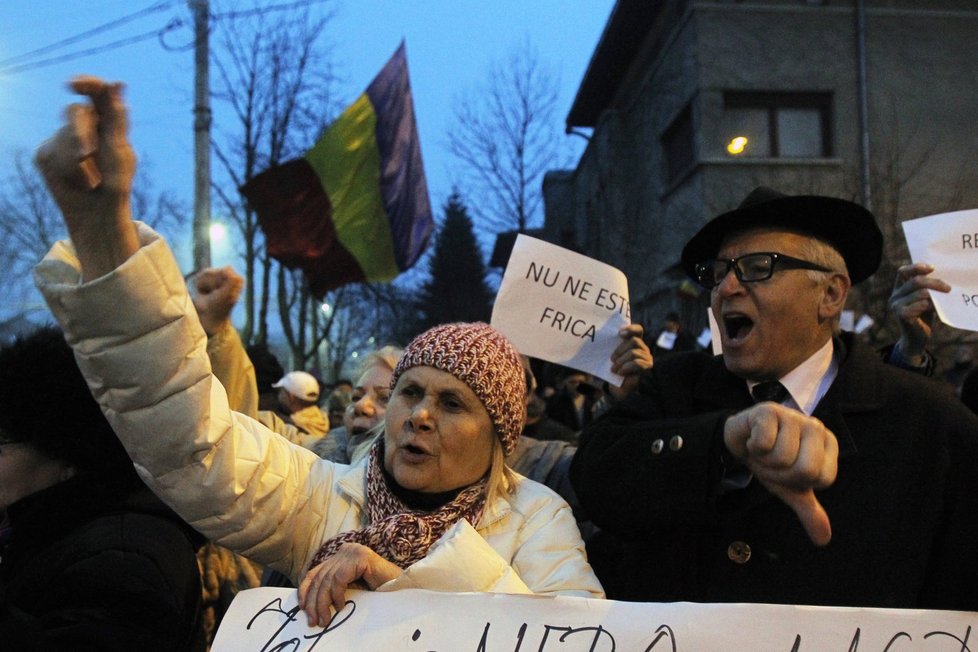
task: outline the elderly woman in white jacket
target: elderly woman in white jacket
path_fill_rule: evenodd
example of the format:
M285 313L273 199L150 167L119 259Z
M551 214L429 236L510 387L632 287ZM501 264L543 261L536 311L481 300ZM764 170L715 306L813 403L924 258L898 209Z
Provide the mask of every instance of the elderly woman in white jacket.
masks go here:
M454 324L432 329L410 344L395 370L384 436L363 462L350 468L325 461L229 408L225 390L210 372L205 337L172 254L155 233L131 221L130 193L135 161L127 136L127 115L119 85L81 76L71 86L92 102L69 106L66 125L37 151L37 163L64 217L72 243L58 243L35 270L35 280L65 332L93 392L147 484L198 530L215 542L287 574L300 585L299 599L312 624L325 624L344 603L344 590L353 584L383 591L407 587L437 590L521 592L602 597L602 590L587 561L571 509L550 489L509 472L502 459L517 441L523 422L524 378L519 358L507 340L485 324Z

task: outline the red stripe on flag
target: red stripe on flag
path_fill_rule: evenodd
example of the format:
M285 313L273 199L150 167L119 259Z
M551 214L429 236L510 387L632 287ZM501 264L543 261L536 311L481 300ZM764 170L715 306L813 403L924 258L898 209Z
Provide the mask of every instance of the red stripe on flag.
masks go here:
M306 160L299 158L269 169L251 179L240 190L256 213L265 236L267 252L287 267L301 269L309 280L311 293L320 298L328 291L346 283L364 280L363 272L354 258L339 242L332 219L332 207L319 178Z

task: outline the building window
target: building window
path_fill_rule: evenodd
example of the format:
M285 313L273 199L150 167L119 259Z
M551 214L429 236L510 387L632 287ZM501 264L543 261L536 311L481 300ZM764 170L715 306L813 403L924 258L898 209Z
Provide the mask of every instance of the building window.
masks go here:
M670 186L680 180L692 167L694 163L693 130L691 106L687 105L673 121L663 134L661 138L662 145L666 160L667 182Z
M724 94L724 108L722 128L723 147L726 154L731 157L790 158L818 158L831 156L831 97L830 93L728 92Z

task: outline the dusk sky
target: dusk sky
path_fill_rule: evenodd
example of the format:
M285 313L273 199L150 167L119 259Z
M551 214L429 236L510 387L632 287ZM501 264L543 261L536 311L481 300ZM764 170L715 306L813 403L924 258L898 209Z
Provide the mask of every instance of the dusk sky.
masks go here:
M171 190L191 206L193 190L193 150L192 117L193 73L192 24L169 31L163 45L155 35L139 42L49 65L11 71L8 66L54 58L157 32L175 18L188 18L186 3L121 0L92 0L82 3L59 0L3 0L4 19L0 27L0 141L2 179L8 177L12 153L32 150L58 126L63 107L74 99L63 83L75 74L86 73L125 81L132 119L131 134L139 159L148 165L156 190ZM453 101L460 93L477 88L493 62L503 60L526 38L539 53L540 59L559 76L561 90L556 117L559 132L613 5L613 0L497 0L491 3L466 0L337 0L320 5L336 13L325 38L334 45L334 60L344 81L341 88L344 105L358 96L404 38L432 204L437 213L458 177L452 170L455 162L445 147L445 132L452 122ZM142 11L145 15L95 37L24 59L10 60ZM211 1L212 12L249 7L253 4ZM563 136L578 154L585 141L576 136ZM215 264L233 261L215 250ZM287 3L265 0L260 6ZM159 11L147 10L157 5L165 6Z

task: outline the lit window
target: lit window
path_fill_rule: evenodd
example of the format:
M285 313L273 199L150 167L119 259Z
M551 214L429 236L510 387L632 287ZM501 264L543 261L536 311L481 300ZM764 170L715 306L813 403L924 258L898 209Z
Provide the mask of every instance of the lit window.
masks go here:
M735 156L770 156L769 118L766 109L750 108L732 108L726 110L724 114L724 133L727 137L725 147L728 153Z
M783 93L729 92L724 94L724 109L722 125L722 150L729 157L796 158L815 158L831 156L830 120L831 96L825 93Z
M732 138L728 143L726 149L729 154L734 155L740 155L747 149L748 145L753 146L754 143L749 140L746 136L739 135Z

